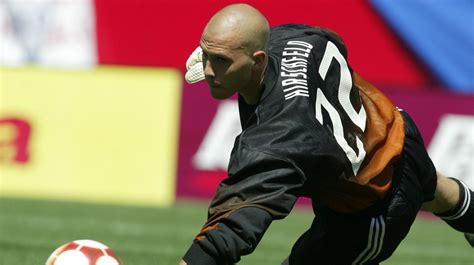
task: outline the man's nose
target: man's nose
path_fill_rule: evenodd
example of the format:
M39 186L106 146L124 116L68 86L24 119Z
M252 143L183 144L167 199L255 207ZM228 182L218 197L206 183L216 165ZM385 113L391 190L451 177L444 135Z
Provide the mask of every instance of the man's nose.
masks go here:
M205 60L207 61L204 61L204 66L203 64L204 70L204 75L210 77L215 77L215 75L214 71L212 67L212 65L209 60Z

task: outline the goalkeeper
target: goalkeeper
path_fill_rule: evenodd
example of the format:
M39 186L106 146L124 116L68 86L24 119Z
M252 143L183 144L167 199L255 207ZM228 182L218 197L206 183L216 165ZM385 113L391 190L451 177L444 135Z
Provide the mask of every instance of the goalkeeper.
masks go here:
M331 30L303 25L283 25L269 29L267 20L259 11L245 4L229 5L216 13L206 25L198 48L188 60L186 79L192 83L203 79L207 81L211 95L217 99L226 99L237 93L242 131L235 141L228 168L228 178L221 182L209 208L207 221L185 254L180 264L197 265L233 264L254 250L272 221L287 216L300 196L311 197L315 216L312 225L295 243L285 264L297 265L316 264L377 264L389 258L406 235L420 209L433 212L456 230L466 233L474 233L474 205L473 192L459 180L448 178L437 172L425 149L420 133L407 113L395 107L382 93L356 73L347 62L347 50L341 38Z

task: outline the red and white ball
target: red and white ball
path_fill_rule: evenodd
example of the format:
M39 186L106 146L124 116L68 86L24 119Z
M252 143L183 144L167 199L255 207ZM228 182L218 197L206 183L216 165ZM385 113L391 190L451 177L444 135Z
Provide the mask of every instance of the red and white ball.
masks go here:
M91 240L77 240L72 242L65 244L55 250L47 260L46 265L121 265L120 261L110 248L103 244L99 242Z

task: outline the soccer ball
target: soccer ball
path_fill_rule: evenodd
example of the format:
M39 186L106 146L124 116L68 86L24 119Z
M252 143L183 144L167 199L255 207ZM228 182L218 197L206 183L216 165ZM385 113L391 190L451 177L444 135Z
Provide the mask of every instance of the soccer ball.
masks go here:
M46 265L120 265L121 263L113 252L105 245L99 242L91 240L78 240L65 244L58 248L51 254L46 263Z

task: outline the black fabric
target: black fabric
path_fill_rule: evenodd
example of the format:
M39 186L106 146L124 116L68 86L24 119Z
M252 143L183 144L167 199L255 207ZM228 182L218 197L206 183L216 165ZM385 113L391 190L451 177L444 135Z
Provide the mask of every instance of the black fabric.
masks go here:
M466 233L465 232L465 237L469 244L474 248L474 234Z
M459 201L454 208L442 213L435 214L440 217L449 225L456 230L466 233L474 233L474 192L468 188L465 184L458 180L453 178L452 179L459 185L460 193Z
M417 185L422 191L422 202L433 201L437 183L437 176L436 169L426 150L425 145L420 132L411 117L405 111L401 111L405 122L405 140L403 153L403 157L406 164L405 167L412 171L413 176L417 178L418 185L416 182L412 185Z
M188 265L225 265L218 261L216 257L209 255L197 241L194 241L190 248L188 249L183 258L183 259L187 264Z
M423 202L432 200L436 187L436 171L424 147L423 141L414 123L406 112L402 112L405 122L405 129L406 135L403 153L396 163L392 186L386 197L378 203L362 211L352 214L345 214L337 213L327 208L313 204L314 211L316 216L311 227L297 241L293 247L289 260L291 265L307 265L330 264L341 265L352 264L368 246L369 230L374 219L378 222L380 228L382 222L379 218L383 218L384 230L383 243L379 252L372 241L372 247L366 256L374 255L362 264L378 264L390 257L400 243L406 236ZM375 230L371 240L375 240Z
M217 264L237 262L241 256L253 251L272 220L281 219L288 215L299 196L318 198L316 192L327 189L329 183L347 180L354 176L354 171L346 153L334 136L335 126L331 121L328 111L323 108L321 123L316 117L316 96L319 92L334 110L333 114L340 120L339 129L343 128L343 137L356 154L360 154L356 142L362 135L362 131L348 115L339 98L338 89L342 76L341 69L352 74L350 67L344 68L335 60L330 60L324 80L319 71L326 49L332 44L336 45L337 53L347 59L347 50L338 36L328 30L301 25L284 25L270 29L269 62L265 75L263 90L257 105L249 105L239 96L239 112L243 131L235 140L228 169L228 178L222 181L209 207L208 219L197 240L193 244L192 250L187 258L205 261L212 256ZM436 182L431 179L434 168L427 155L417 129L409 120L407 127L406 147L403 168L408 168L400 173L399 189L392 194L392 200L383 207L379 205L362 217L336 214L327 209L323 201L316 203L319 211L312 227L295 246L291 259L299 259L300 252L313 257L305 263L294 262L291 264L345 264L346 259L353 258L367 240L366 232L374 217L382 215L387 225L387 240L378 257L388 257L407 232L422 202L431 198ZM353 86L350 90L350 107L357 112L363 107L357 90ZM300 245L314 250L307 252L298 250ZM340 255L341 250L350 254ZM198 257L199 252L203 255L202 259ZM257 213L249 215L250 211Z
M258 105L249 105L239 96L239 110L243 132L236 138L228 169L229 177L221 183L209 207L208 219L202 233L205 233L193 244L199 244L204 252L218 260L223 259L227 262L237 262L241 255L249 254L254 248L272 220L283 218L288 215L299 196L314 197L303 188L309 177L313 186L331 178L346 178L353 175L351 164L328 127L319 123L315 117L315 105L316 91L319 87L326 93L328 99L341 108L337 95L333 90L340 77L338 63L333 63L327 73L328 85L324 82L317 72L328 42L332 40L346 57L347 53L342 42L326 30L302 25L284 25L270 29L269 60ZM286 56L292 68L285 74L297 76L284 77L282 73L282 65L285 49L289 47L290 55ZM347 137L352 139L360 132L350 129L345 132ZM243 213L252 209L267 213L248 216ZM341 112L344 124L350 122L345 113ZM255 222L262 225L252 226ZM288 43L296 40L296 44ZM286 86L282 84L295 84Z
M372 218L376 217L376 213L370 210L360 214L343 214L337 213L325 207L319 207L315 205L316 216L310 228L297 240L292 249L289 260L289 265L323 265L327 264L342 265L352 264L352 263L367 245L367 240ZM378 264L374 262L364 264Z
M447 224L456 230L461 232L473 234L474 232L474 202L472 201L471 200L470 206L467 212L461 217L457 219L451 220L444 219L442 218ZM473 192L471 190L471 196L474 196Z
M205 239L195 240L183 259L190 265L220 265L233 264L239 261L241 256L252 252L255 248L269 225L272 221L270 214L266 211L262 209L254 207L247 207L236 210L232 213L220 223L216 229L209 230L205 235Z

